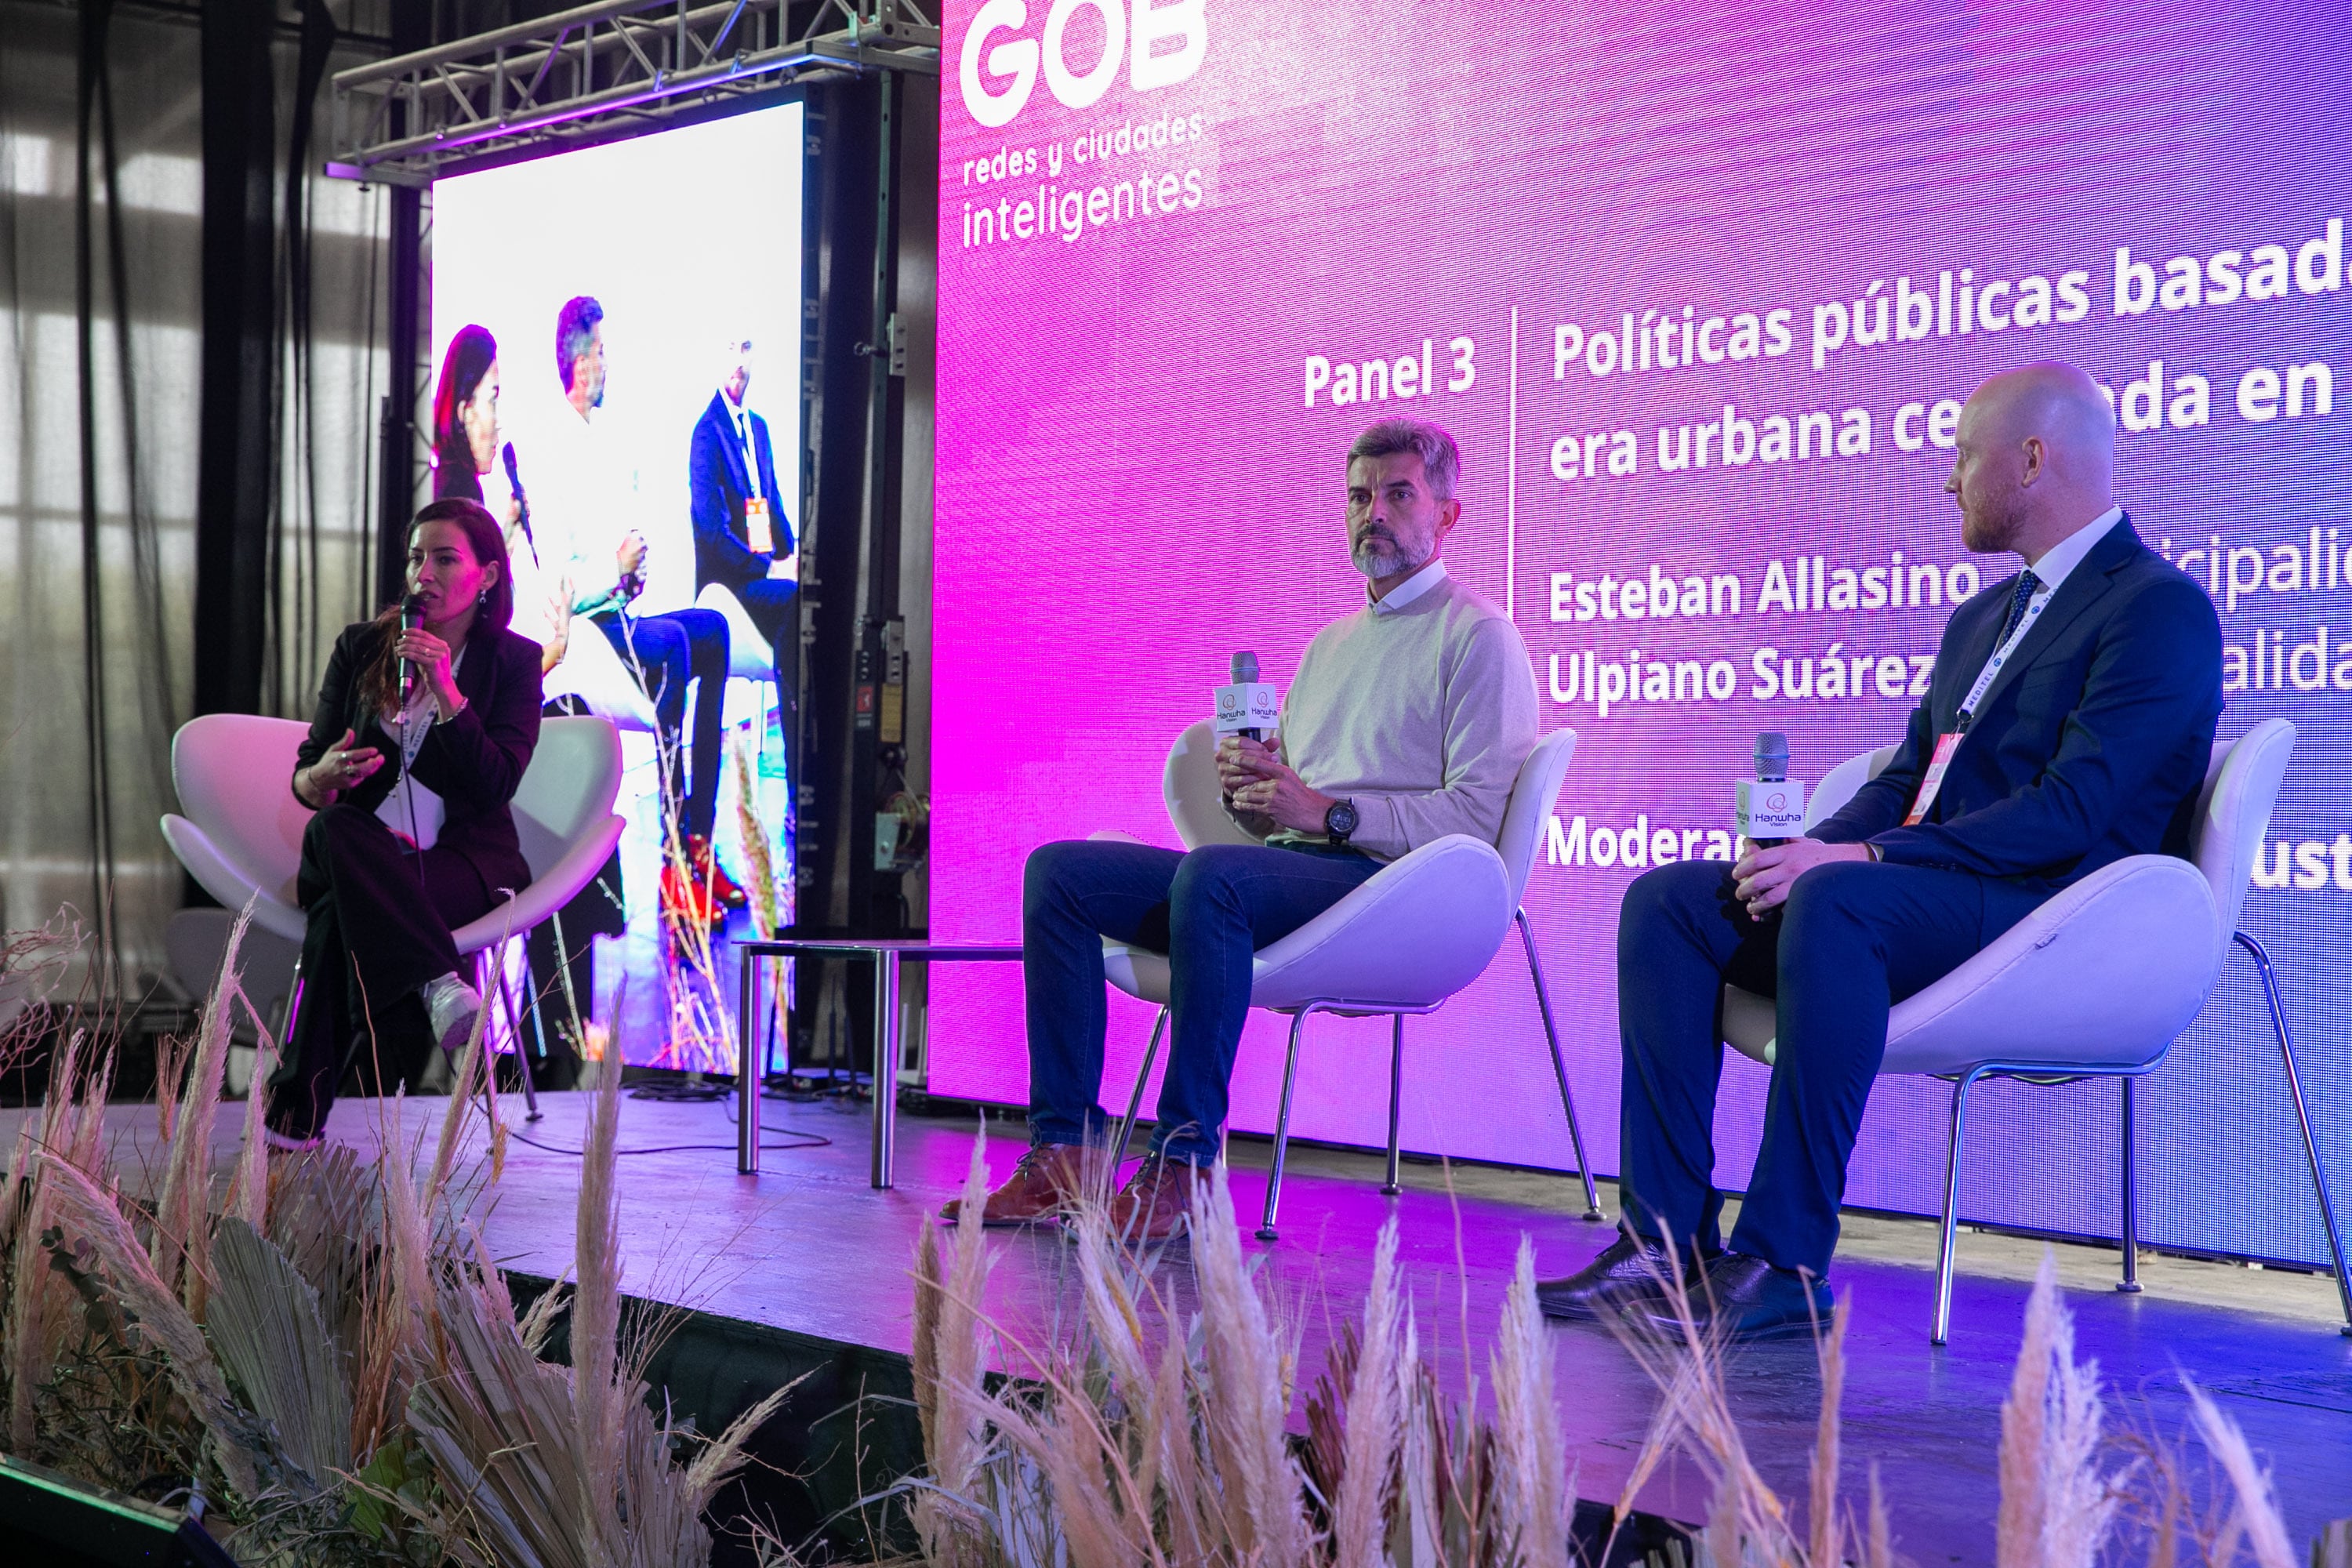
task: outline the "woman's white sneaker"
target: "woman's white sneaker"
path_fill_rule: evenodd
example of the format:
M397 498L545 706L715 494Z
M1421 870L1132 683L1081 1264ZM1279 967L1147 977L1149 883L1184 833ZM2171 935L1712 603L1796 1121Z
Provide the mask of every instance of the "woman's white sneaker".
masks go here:
M453 972L428 982L421 990L432 1034L439 1047L453 1063L471 1036L484 1005L478 993Z

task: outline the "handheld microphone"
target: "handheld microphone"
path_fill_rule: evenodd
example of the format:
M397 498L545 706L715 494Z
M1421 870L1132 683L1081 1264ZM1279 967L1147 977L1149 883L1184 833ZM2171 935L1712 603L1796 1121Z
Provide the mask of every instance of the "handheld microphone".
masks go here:
M1755 778L1736 783L1734 802L1735 833L1761 847L1774 847L1801 835L1804 817L1804 785L1788 779L1789 752L1786 735L1780 732L1759 733L1751 754Z
M1216 689L1213 730L1218 736L1235 734L1258 742L1278 726L1278 698L1274 685L1259 681L1259 665L1255 652L1240 651L1232 656L1229 684Z
M399 661L399 686L401 701L404 707L413 699L420 674L413 659L404 657ZM423 625L423 608L421 595L412 593L402 599L400 610L400 625L403 631L417 628Z
M502 454L503 463L519 510L518 522L536 564L538 559L531 528L530 509L524 489L520 479L518 463L514 445L509 442L504 444Z

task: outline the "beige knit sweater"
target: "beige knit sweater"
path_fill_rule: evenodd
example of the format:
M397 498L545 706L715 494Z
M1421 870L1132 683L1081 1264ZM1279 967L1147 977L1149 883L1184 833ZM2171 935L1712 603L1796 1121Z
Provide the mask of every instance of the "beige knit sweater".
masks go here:
M1283 702L1279 741L1282 757L1312 789L1353 802L1362 819L1349 844L1384 861L1450 834L1465 833L1492 843L1498 835L1517 773L1537 738L1538 694L1531 662L1517 628L1496 607L1450 580L1441 559L1391 592L1386 598L1328 626L1312 639ZM1271 841L1322 838L1280 828L1262 816L1235 815L1244 829Z

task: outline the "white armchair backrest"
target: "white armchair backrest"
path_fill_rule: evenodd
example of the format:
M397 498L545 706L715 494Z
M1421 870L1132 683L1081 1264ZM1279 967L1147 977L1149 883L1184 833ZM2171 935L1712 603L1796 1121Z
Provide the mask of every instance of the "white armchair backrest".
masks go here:
M1884 770L1898 748L1889 745L1852 757L1835 766L1817 784L1808 800L1803 829L1808 834L1848 803L1862 786Z
M580 837L612 816L621 779L623 763L618 732L609 721L593 716L543 719L536 748L510 805L522 851L535 877L545 875Z
M1578 742L1577 731L1562 728L1540 737L1518 772L1496 843L1507 876L1511 908L1517 910L1524 896L1533 863Z
M172 753L173 777L182 810L222 854L258 887L291 907L302 838L311 815L291 794L291 778L307 726L299 721L247 714L210 714L191 720L174 734Z
M1171 750L1163 775L1163 795L1171 822L1187 850L1211 844L1251 844L1256 842L1229 817L1222 807L1222 790L1213 761L1217 742L1211 721L1201 720L1181 731Z
M2217 741L2198 805L2190 857L2211 886L2221 942L2226 947L2237 927L2248 885L2267 837L2269 821L2297 737L2296 726L2286 720L2264 720L2233 741Z

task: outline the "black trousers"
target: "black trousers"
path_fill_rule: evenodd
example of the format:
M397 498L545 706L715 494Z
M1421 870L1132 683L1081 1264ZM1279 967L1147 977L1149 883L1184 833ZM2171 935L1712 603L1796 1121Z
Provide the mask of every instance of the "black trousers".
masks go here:
M290 1139L308 1140L321 1131L353 1046L362 1087L373 1092L398 1082L413 1086L433 1045L418 991L425 983L461 966L450 931L488 912L496 900L471 863L455 851L436 847L415 853L369 810L340 803L315 813L305 832L296 892L308 916L299 1003L294 1032L269 1098L268 1125Z
M1777 999L1777 1041L1761 1144L1730 1247L1783 1268L1825 1273L1836 1243L1847 1165L1885 1049L1890 1006L1948 973L2030 912L2047 895L1955 870L1843 861L1816 867L1799 879L1782 910L1754 922L1733 897L1728 866L1697 860L1659 867L1633 881L1624 897L1617 947L1622 1065L1621 1138L1624 1215L1639 1233L1710 1252L1721 1247L1712 1125L1723 1058L1719 994L1725 982Z
M655 705L663 756L665 813L677 802L679 831L685 835L709 837L713 827L717 790L723 762L723 701L730 655L727 622L719 613L692 608L650 616L600 616L595 619L625 664L630 664ZM690 748L685 737L688 681L696 681Z

